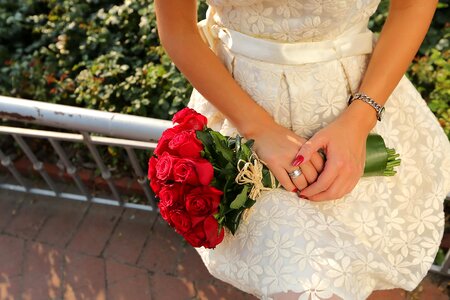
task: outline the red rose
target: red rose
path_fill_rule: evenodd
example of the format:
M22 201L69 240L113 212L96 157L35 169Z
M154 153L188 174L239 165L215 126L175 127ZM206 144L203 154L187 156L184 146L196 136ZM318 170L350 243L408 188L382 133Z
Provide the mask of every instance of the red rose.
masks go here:
M223 227L219 233L219 229L218 231L219 226L218 221L212 216L210 216L202 222L198 224L188 232L183 234L184 238L194 247L199 247L203 246L206 248L215 248L223 240L224 236L224 231Z
M204 246L206 236L204 232L203 223L204 222L200 222L197 226L193 228L188 232L184 233L183 236L189 244L193 246L194 247L199 247Z
M188 131L183 131L175 134L168 144L169 148L176 152L179 156L184 157L200 158L202 153L200 153L203 149L203 144L198 140L196 136L195 131L190 130Z
M224 237L224 230L222 227L219 233L219 225L216 219L212 216L211 216L204 220L204 229L206 237L206 239L204 247L207 248L214 248L220 243L221 243Z
M159 193L159 192L161 188L161 182L156 176L156 165L158 161L158 159L154 156L153 156L149 159L148 166L148 178L150 181L150 185L157 197Z
M156 171L155 167L158 160L157 157L153 156L151 156L148 162L148 179L151 180L152 180L156 178Z
M159 193L161 189L164 185L164 183L158 179L155 179L150 181L150 186L151 188L154 192L157 197L159 197Z
M220 202L221 196L223 192L213 187L209 186L202 186L192 189L185 197L186 209L188 213L192 216L201 217L206 217L211 215L217 212Z
M169 208L183 208L185 207L184 202L184 194L189 191L187 191L186 187L181 185L182 184L173 184L169 185L166 185L161 189L159 193L159 197L160 199L159 204Z
M187 117L194 114L198 114L194 109L187 107L186 107L175 113L172 119L173 124L177 123L181 124L184 120Z
M181 233L182 234L190 230L192 225L191 219L190 217L185 211L181 210L175 210L170 212L170 218L177 232Z
M161 207L158 203L159 211L161 216L169 225L173 227L174 225L170 218L170 209L166 207L162 206Z
M171 152L171 150L168 145L171 140L175 134L179 133L181 130L181 128L177 128L173 127L175 128L169 128L164 131L158 141L157 147L155 148L154 153L158 156L162 155L165 152Z
M209 185L213 178L214 172L212 164L207 160L202 158L200 159L191 159L187 158L185 159L179 159L175 164L173 168L173 176L175 181L178 182L185 183L197 186L198 184L205 185Z
M184 108L175 114L172 120L174 124L175 123L179 123L182 127L186 129L203 130L204 128L207 124L207 118L201 114L200 114L193 109L189 108Z
M160 156L159 156L155 166L156 172L156 178L163 181L173 179L172 170L174 165L178 159L167 152L165 152Z
M158 194L160 199L158 203L158 208L159 206L161 216L172 226L173 226L171 219L171 212L178 209L184 209L185 206L183 196L186 191L186 187L179 184L173 184L169 185L164 185Z

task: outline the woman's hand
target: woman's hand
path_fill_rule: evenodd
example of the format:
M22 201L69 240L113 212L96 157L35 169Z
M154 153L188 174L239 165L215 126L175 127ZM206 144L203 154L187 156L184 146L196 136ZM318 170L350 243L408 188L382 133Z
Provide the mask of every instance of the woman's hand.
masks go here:
M341 116L332 123L315 134L300 150L298 154L304 157L305 162L309 161L311 154L320 148L325 149L327 160L323 171L316 182L307 187L301 194L312 200L325 200L338 199L352 190L362 175L365 158L365 144L368 134L376 122L374 110L360 101L354 101ZM438 1L420 0L391 0L388 16L372 54L367 68L358 91L363 92L375 99L381 105L383 106L407 69L423 40L431 22ZM413 19L418 22L408 22Z
M317 181L306 188L301 192L300 196L315 201L334 200L342 197L353 190L353 189L363 174L366 152L366 140L371 128L376 124L376 113L370 106L361 101L354 101L337 119L324 128L319 131L310 139L302 145L297 157L303 156L303 163L300 164L301 169L310 159L312 154L322 147L324 151L327 159L323 171L318 178Z
M309 162L302 164L302 175L295 178L290 178L288 173L298 169L298 167L291 165L299 148L307 141L290 130L272 121L262 127L255 133L246 137L255 140L253 148L261 160L264 161L270 170L283 187L288 191L296 192L300 191L316 180L324 165L323 159L319 153L313 153Z

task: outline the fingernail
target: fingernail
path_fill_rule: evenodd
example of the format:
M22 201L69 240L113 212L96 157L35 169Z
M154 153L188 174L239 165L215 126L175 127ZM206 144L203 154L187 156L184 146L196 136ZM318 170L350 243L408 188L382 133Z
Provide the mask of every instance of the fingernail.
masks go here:
M302 155L300 155L296 157L292 164L293 166L297 166L301 164L303 162L304 158Z
M306 196L301 194L300 194L300 197L308 200L310 199Z
M291 192L296 193L298 192L298 188L294 188Z

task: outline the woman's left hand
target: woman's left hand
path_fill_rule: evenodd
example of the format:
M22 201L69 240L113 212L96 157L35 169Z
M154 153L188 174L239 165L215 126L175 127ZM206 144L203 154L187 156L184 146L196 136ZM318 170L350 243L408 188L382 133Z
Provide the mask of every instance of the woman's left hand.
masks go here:
M300 165L310 160L312 154L322 148L327 158L324 169L315 182L304 189L299 193L301 197L314 201L321 201L338 199L352 191L363 174L366 154L366 143L367 137L371 129L376 124L376 116L374 111L370 111L371 108L361 101L354 101L338 118L312 136L306 143L302 145L296 157L303 156L303 161Z

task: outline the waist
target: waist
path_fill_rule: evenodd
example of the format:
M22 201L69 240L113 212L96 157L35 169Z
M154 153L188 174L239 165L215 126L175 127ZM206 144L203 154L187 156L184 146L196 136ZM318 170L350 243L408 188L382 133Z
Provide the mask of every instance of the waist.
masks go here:
M351 56L367 54L372 52L373 33L363 24L357 26L334 39L314 42L300 42L288 43L254 37L231 29L222 27L206 19L198 23L199 30L203 38L214 51L218 43L232 52L238 54L254 59L271 63L293 65L322 62L338 59Z

